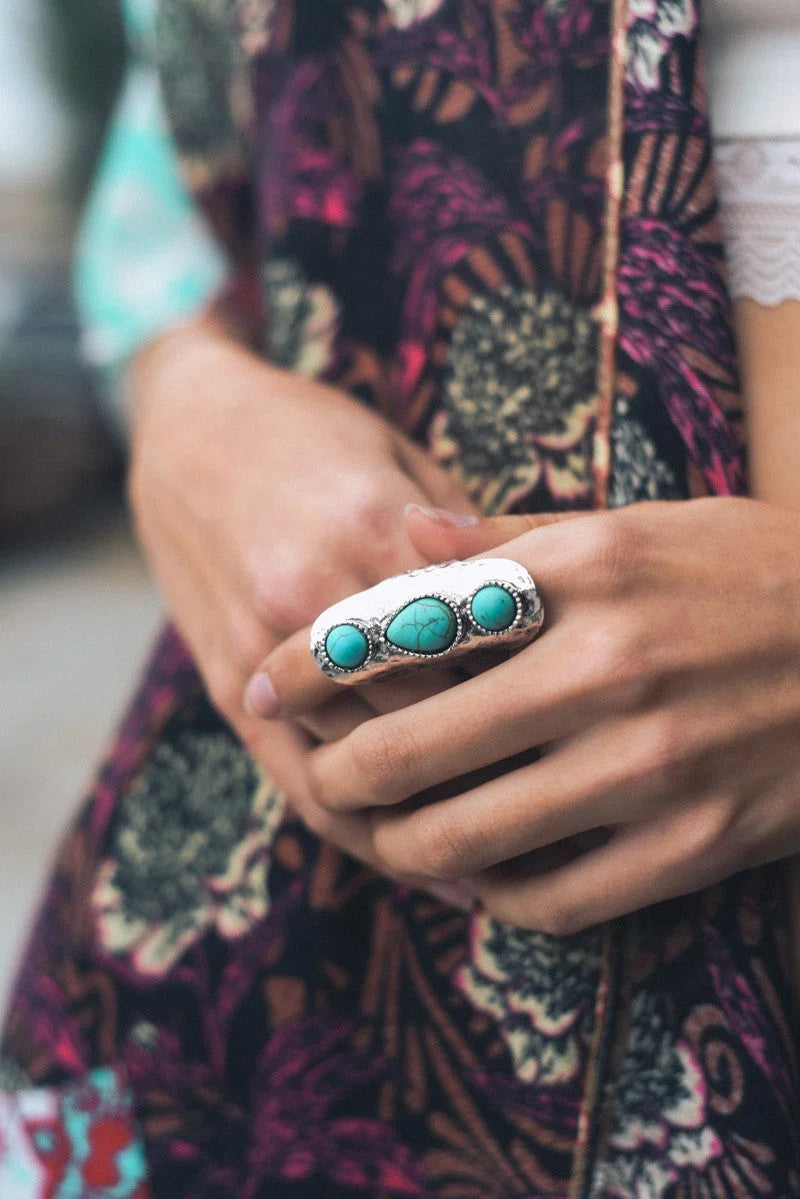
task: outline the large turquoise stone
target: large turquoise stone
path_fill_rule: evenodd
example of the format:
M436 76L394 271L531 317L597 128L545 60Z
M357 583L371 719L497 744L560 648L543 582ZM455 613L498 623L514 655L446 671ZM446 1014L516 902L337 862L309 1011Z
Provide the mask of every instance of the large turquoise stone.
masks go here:
M396 615L386 630L386 638L391 644L414 653L431 654L442 652L452 645L457 636L458 625L455 613L445 602L433 597L424 597L411 602Z
M513 595L503 587L496 585L487 585L479 590L472 599L471 608L472 615L478 625L489 631L499 632L508 629L513 624L517 614L517 607Z
M342 624L331 629L326 637L325 648L328 656L335 665L343 669L353 670L363 665L369 655L369 642L363 631L356 626L348 624Z

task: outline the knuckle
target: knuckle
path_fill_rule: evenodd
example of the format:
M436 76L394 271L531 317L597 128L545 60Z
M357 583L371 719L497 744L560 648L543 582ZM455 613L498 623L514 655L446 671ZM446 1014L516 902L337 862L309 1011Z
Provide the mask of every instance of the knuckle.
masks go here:
M312 831L323 837L331 837L341 819L342 813L352 806L352 795L342 796L335 777L332 776L325 759L317 760L313 751L306 759L300 782L302 787L302 817Z
M592 921L582 910L550 897L544 897L521 908L513 899L504 896L502 900L489 897L483 902L486 909L495 919L514 924L522 928L556 938L569 937L584 930Z
M334 800L331 792L329 772L317 762L313 752L307 760L304 782L304 786L306 794L306 803L309 809L327 815L327 810L334 808Z
M622 511L617 511L587 523L581 534L580 551L583 565L606 594L619 595L626 590L635 573L639 538L631 522Z
M584 914L577 908L564 902L551 900L542 906L539 916L535 926L538 930L554 937L566 937L571 936L583 930L587 924L587 920Z
M313 621L322 605L319 601L320 581L313 566L291 551L272 550L268 556L251 555L249 565L251 599L256 617L267 627L291 633Z
M308 797L302 797L296 796L293 802L298 814L305 825L314 835L324 839L330 839L333 822L333 817L316 803Z
M420 872L430 877L445 880L455 879L470 874L472 869L469 838L462 827L455 822L446 810L446 806L433 805L419 812L414 830L415 864Z
M641 773L652 782L660 793L671 793L681 789L685 785L691 764L690 746L686 723L671 711L660 711L648 718L643 727L637 730L638 746L638 760Z
M733 808L725 796L708 800L692 810L685 823L686 827L682 831L683 851L700 863L711 863L719 860L720 850L723 845L729 850L735 851L738 845L738 838L732 836L736 822Z
M634 621L617 614L585 631L582 655L588 688L594 692L618 694L633 704L643 701L649 693L651 682L650 648L646 631L639 629Z
M232 660L244 676L248 677L263 659L268 649L262 632L253 621L228 614L228 628L231 650Z
M242 689L239 677L233 672L225 668L212 668L209 672L207 678L207 689L209 697L214 707L229 723L234 724L239 720L242 714Z
M360 725L351 735L351 748L352 762L357 775L364 781L365 797L379 803L389 802L393 797L411 794L414 790L413 777L417 755L413 740L408 732L396 727L390 729L380 717Z
M376 473L353 473L341 475L340 488L335 499L335 509L350 528L367 530L373 535L381 535L391 530L395 532L398 516L395 504L391 503L386 491L385 483Z

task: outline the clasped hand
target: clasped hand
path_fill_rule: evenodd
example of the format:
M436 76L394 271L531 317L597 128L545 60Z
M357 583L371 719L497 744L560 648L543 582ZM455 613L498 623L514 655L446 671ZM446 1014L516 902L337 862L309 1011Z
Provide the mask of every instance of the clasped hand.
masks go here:
M800 848L800 526L797 516L752 500L720 498L667 504L646 504L564 520L518 516L485 519L469 527L452 527L410 507L405 530L419 553L430 562L481 555L514 558L530 570L546 602L546 632L523 650L447 688L384 714L359 715L340 735L308 753L301 814L316 831L399 877L463 880L495 917L519 925L562 935L663 899L702 888L737 871L793 853ZM341 691L312 664L306 628L277 646L262 663L275 691L270 716L283 719L325 708Z

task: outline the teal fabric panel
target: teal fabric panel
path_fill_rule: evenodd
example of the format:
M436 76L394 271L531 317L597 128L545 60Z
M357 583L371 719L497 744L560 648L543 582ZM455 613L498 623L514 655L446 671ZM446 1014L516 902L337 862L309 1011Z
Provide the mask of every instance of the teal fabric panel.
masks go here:
M204 308L227 279L226 258L181 180L175 152L164 114L156 69L151 58L154 12L153 0L127 0L126 20L132 50L128 71L76 242L74 284L85 356L112 384L112 403L120 405L118 379L130 355L155 336Z

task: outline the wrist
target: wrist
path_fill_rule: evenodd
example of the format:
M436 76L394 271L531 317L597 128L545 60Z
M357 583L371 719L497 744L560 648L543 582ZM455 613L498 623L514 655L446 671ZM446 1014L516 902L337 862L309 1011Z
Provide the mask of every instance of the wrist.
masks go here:
M131 357L124 377L131 423L134 427L147 417L151 402L157 402L160 408L165 402L178 402L183 398L196 395L199 380L207 381L221 371L226 372L247 353L220 321L212 315L202 315L172 327L146 344Z

